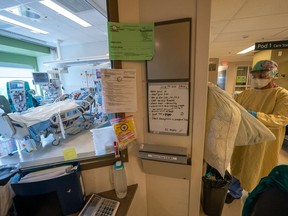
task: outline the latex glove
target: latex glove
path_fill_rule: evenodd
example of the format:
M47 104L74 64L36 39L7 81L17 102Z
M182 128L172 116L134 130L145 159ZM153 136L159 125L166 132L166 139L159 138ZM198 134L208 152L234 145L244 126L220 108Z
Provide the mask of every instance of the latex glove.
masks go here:
M257 112L252 111L248 111L250 114L256 118L257 118Z

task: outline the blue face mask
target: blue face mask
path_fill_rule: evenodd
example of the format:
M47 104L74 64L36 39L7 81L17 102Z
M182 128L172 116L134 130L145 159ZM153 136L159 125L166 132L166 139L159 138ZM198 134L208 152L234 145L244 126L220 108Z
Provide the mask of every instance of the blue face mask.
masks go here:
M251 79L251 86L256 89L260 89L268 85L272 80L271 78L269 79L264 79L254 78L256 79Z

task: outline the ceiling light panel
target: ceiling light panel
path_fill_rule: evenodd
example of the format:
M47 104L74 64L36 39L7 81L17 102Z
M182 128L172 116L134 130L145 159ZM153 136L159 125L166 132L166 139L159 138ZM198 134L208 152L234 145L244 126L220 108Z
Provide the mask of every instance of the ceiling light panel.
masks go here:
M0 15L0 20L5 22L11 24L27 29L34 33L47 34L50 32L44 31L42 30L26 24L13 19L11 19L7 17Z
M25 17L30 19L34 21L39 21L40 17L41 18L40 14L31 8L24 5L21 5L19 6L6 9L5 10L9 12L18 16Z
M63 6L71 11L76 14L80 12L91 10L95 9L88 3L84 0L54 0L56 4L60 3L60 5L64 5Z
M255 49L255 45L252 45L252 46L245 49L237 53L238 54L244 54L254 50Z
M55 3L50 0L42 0L44 1L40 1L40 3L62 15L75 22L79 24L84 27L89 27L92 25L77 16L67 10L59 5Z

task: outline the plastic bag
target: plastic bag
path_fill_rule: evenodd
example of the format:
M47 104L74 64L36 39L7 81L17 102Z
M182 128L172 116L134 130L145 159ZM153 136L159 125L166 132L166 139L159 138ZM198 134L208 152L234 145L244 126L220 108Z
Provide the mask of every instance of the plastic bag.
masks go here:
M203 183L204 181L206 185L207 183L210 187L217 188L221 188L227 185L232 181L232 177L230 173L226 170L225 172L224 179L222 176L215 168L211 167L209 168L208 168L206 173L205 176L202 177Z
M231 106L238 108L241 114L241 121L239 126L239 130L236 138L235 145L236 146L240 146L247 145L256 144L267 141L272 141L276 139L274 135L263 123L258 120L253 116L243 107L239 104L229 95L224 91L216 86L212 84L209 85L209 90L214 92L214 94L216 94L220 95L231 104Z
M208 94L208 102L206 120L205 148L204 157L205 161L220 172L223 177L225 175L225 171L230 163L239 126L241 119L241 114L238 108L233 105L222 93L218 91L218 87L210 84Z
M262 123L250 114L227 93L212 83L209 83L208 88L208 100L206 122L205 147L204 158L206 162L219 171L223 177L230 162L234 147L234 146L238 146L256 144L265 141L270 141L275 140L274 134Z

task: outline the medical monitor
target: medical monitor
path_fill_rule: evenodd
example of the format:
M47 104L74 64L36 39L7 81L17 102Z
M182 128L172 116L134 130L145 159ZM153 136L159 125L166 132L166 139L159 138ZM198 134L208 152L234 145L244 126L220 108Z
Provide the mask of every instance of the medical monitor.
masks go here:
M39 84L37 85L49 84L49 77L48 73L44 73L40 72L42 73L32 73L33 77L33 81L34 85L35 85Z
M12 81L8 84L10 85L10 90L25 90L24 81Z

